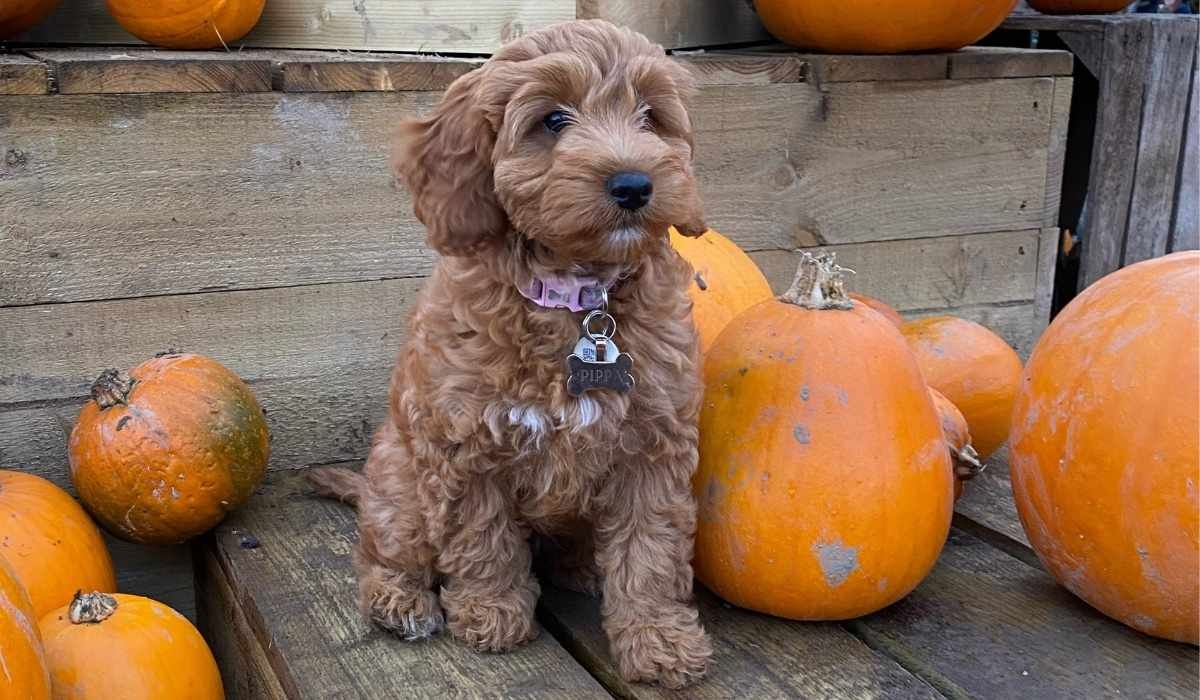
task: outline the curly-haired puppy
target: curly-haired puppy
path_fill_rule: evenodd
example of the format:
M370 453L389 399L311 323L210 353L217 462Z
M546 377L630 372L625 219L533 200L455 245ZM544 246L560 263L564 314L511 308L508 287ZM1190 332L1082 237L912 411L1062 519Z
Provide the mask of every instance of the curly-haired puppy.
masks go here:
M603 626L623 676L678 688L703 676L712 650L692 600L692 550L696 511L689 485L697 460L697 416L700 400L696 343L686 291L691 272L669 245L668 226L694 236L706 230L692 170L692 128L684 103L694 84L688 72L641 35L597 20L553 26L509 43L480 68L456 80L429 115L403 123L394 164L441 259L419 298L390 383L390 415L376 435L363 475L326 470L313 475L320 492L358 503L360 537L356 552L362 607L369 619L409 640L428 637L445 626L456 639L480 651L503 652L534 638L539 583L532 573L531 535L555 552L554 581L602 597ZM604 305L619 327L613 340L633 358L633 389L599 387L577 396L567 390L567 359L579 340L584 312Z

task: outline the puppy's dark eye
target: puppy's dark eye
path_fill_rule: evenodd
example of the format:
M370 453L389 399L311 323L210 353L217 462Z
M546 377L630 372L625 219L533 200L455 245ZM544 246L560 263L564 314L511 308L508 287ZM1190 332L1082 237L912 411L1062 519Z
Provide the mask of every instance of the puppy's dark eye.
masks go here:
M649 130L653 130L655 126L655 116L650 108L646 108L643 112L641 118L641 125L643 129Z
M567 126L571 123L570 117L565 111L559 110L555 110L546 115L543 120L543 124L551 133L558 134Z

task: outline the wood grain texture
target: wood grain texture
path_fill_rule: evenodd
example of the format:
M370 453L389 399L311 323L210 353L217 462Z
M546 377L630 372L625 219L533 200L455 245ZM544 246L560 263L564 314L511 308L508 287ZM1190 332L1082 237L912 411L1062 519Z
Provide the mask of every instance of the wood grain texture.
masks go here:
M803 82L806 78L806 66L800 58L792 54L760 54L725 52L715 52L687 55L675 55L674 59L689 68L700 86L739 85L748 85Z
M602 687L548 634L514 652L502 655L478 655L444 635L423 643L405 643L363 621L356 607L357 592L349 552L355 534L353 512L345 506L309 496L299 471L273 472L254 498L215 531L214 557L226 576L235 599L240 603L255 637L259 640L281 686L289 698L370 697L438 698L455 697L608 698ZM244 535L256 537L259 547L247 550L239 545Z
M419 55L290 51L278 53L275 62L280 72L280 89L286 92L389 91L440 91L446 89L453 81L482 64L485 59L453 58Z
M1030 544L1021 525L1013 496L1009 473L1008 450L1006 445L988 459L986 470L964 485L963 496L955 503L955 512L996 533L1000 534L1029 549Z
M1150 638L1108 619L1061 588L1046 574L959 530L953 531L931 576L904 600L878 613L849 623L849 628L875 648L890 654L947 696L999 698L1195 698L1197 694L1197 655L1194 647Z
M1088 32L1065 31L1056 33L1057 35L1089 72L1095 77L1100 78L1103 62L1103 32Z
M1034 293L1034 328L1038 335L1047 327L1051 319L1061 229L1051 227L1042 229L1039 233L1038 255Z
M403 277L426 274L433 261L405 191L395 186L386 165L389 136L400 117L429 109L438 95L426 92L300 94L59 96L53 99L5 98L6 136L22 157L0 167L0 266L0 306ZM824 92L808 84L719 85L703 88L694 105L698 175L712 225L751 251L1040 227L1043 219L1053 78L1009 80L831 84Z
M798 54L809 66L809 76L818 84L835 82L944 80L949 72L949 57L944 52L931 54L873 55Z
M1200 249L1200 46L1198 46L1193 65L1190 82L1189 101L1185 122L1184 140L1181 149L1181 159L1176 198L1176 207L1169 247L1170 251Z
M175 545L167 547L154 547L124 542L105 533L104 537L113 559L119 591L148 597L168 605L189 619L195 621L196 613L191 553L188 545Z
M948 55L948 79L1007 78L1041 76L1071 76L1073 69L1073 56L1068 52L972 46Z
M183 93L263 92L271 90L271 63L267 58L231 52L169 51L105 49L90 50L73 49L69 50L39 50L30 53L47 64L55 77L58 92L62 94Z
M759 20L751 4L742 0L711 2L704 0L576 0L576 14L579 19L602 19L637 30L652 40L669 48L689 48L767 40L769 36Z
M50 84L47 66L42 61L20 54L0 54L0 95L42 95L48 93Z
M1043 227L1059 227L1065 163L1074 81L1071 77L1062 77L1055 80L1049 124L1048 155L1046 170L1045 193L1043 204Z
M624 681L616 672L600 622L598 600L544 586L540 613L544 623L574 656L617 697L644 700L659 698L698 700L744 697L759 700L802 698L941 698L932 688L900 667L896 662L872 650L835 624L797 623L733 608L706 591L697 591L701 619L714 644L713 663L708 677L696 686L676 692Z

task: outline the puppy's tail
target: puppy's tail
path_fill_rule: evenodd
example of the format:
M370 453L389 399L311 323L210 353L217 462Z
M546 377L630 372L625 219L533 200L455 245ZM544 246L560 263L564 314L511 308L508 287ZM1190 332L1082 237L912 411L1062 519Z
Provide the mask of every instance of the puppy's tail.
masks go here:
M367 485L366 477L359 472L340 467L310 468L306 473L306 478L318 496L335 499L354 506L359 504L361 496Z

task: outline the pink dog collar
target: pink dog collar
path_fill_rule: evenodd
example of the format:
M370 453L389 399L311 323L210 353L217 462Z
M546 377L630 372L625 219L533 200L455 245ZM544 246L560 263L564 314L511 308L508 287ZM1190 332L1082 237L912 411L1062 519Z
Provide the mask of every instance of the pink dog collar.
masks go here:
M523 296L544 308L566 308L574 312L601 308L607 301L607 287L594 277L581 277L570 275L550 275L534 279L527 285L519 290Z

